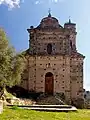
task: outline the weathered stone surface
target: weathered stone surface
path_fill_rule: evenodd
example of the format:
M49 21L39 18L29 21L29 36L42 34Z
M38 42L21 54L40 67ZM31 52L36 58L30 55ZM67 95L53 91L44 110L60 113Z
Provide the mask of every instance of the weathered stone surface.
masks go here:
M51 88L53 89L53 93L52 94L60 93L64 93L66 102L67 101L69 101L71 102L73 98L83 98L83 62L84 56L81 54L77 52L76 45L76 28L74 23L70 23L70 21L67 23L65 23L64 27L61 26L56 18L49 16L47 17L42 19L42 20L39 26L35 28L32 28L28 29L29 34L30 38L29 43L30 41L28 52L26 56L28 56L27 59L27 66L25 74L23 75L23 79L24 78L22 83L21 86L29 91L40 92L46 93L46 90L47 88L50 93ZM52 78L49 76L49 80L47 80L48 78L46 77L45 77L47 73L52 73ZM52 82L49 82L50 80L50 79L51 79ZM48 81L48 83L47 85L46 80Z
M3 102L4 101L0 100L0 115L3 111Z
M30 99L27 99L23 98L25 99L15 98L10 98L8 99L7 100L7 105L32 105L36 103L35 101Z

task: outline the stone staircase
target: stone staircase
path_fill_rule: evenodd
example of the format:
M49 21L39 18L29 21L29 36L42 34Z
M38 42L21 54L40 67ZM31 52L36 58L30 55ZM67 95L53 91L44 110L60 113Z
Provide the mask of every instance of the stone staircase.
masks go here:
M74 107L70 105L65 105L65 103L57 96L44 95L40 95L42 96L39 96L37 100L35 105L16 105L19 107L23 109L33 110L44 111L50 111L65 112L72 111L76 111L78 110ZM7 106L11 106L11 107L15 105L9 105Z
M44 96L41 96L37 99L36 104L41 105L65 105L65 104L61 99L56 96L46 95L42 95Z
M77 111L77 108L74 107L69 105L31 105L25 106L27 105L23 106L25 105L21 106L23 105L17 105L19 108L31 110L42 111L47 111L51 112L49 111L53 112L51 111L58 112L66 112L73 111ZM13 105L8 105L9 107L13 107Z

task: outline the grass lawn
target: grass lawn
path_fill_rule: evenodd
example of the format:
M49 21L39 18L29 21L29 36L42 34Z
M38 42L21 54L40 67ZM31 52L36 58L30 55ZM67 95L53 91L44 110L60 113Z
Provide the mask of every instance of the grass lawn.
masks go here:
M43 112L28 110L17 109L13 109L5 108L3 113L1 114L0 115L0 120L90 120L90 110L79 110L76 112Z

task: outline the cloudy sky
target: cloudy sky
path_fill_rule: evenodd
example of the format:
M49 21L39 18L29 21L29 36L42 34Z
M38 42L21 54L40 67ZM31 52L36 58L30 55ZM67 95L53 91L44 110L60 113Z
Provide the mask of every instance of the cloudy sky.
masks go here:
M52 16L56 17L59 21L61 25L68 21L69 15L71 19L71 20L77 24L77 49L86 56L84 66L84 88L87 88L85 89L90 90L90 50L90 10L90 0L0 0L0 27L1 27L5 30L7 34L9 39L14 47L15 47L17 51L21 51L24 50L28 48L28 34L26 29L30 27L32 25L37 26L42 18L48 15L48 10L50 7L52 15Z

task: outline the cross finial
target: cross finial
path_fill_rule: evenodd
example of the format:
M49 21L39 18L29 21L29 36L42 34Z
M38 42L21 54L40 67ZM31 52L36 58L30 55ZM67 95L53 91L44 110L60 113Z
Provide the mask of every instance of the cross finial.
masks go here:
M69 23L71 23L71 20L69 15Z
M48 17L51 17L51 9L49 7L48 14L49 12Z
M50 14L51 13L51 9L49 7L48 13Z

